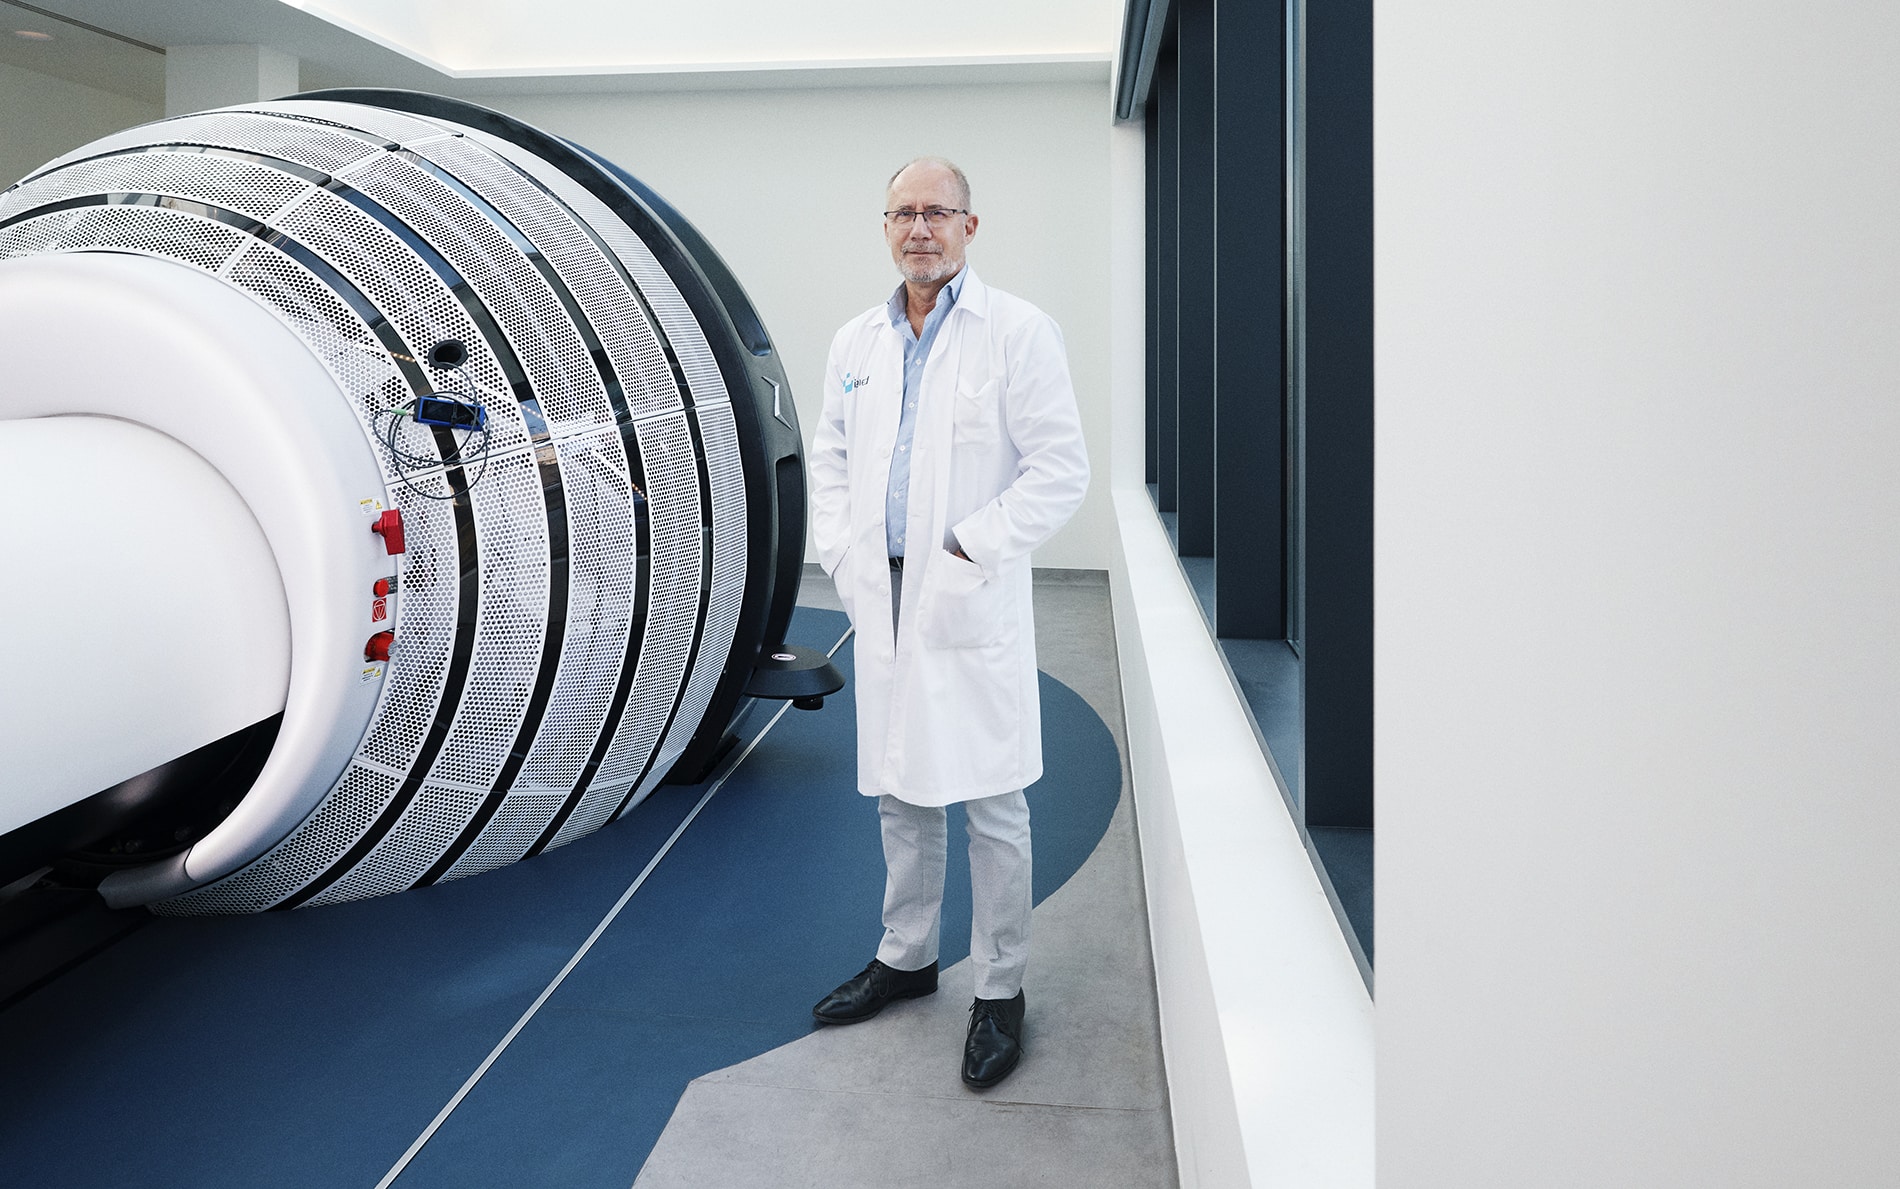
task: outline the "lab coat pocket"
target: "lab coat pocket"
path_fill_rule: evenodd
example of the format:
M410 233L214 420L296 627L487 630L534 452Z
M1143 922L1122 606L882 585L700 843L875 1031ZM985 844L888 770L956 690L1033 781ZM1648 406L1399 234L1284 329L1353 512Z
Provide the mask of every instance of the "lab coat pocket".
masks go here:
M946 551L933 557L919 611L921 637L926 647L948 649L983 647L1000 640L1004 632L1004 602L1002 585L987 578L980 566Z
M955 397L953 413L954 441L958 444L987 444L995 442L1001 432L1001 418L997 400L1002 383L999 378L972 390L959 390Z

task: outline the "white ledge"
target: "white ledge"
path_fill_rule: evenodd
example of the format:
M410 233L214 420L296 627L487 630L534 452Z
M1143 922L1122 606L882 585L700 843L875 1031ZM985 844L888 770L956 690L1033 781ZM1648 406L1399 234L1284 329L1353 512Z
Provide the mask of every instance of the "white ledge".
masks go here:
M1118 531L1111 581L1177 1154L1184 1189L1233 1186L1368 1189L1373 1185L1374 1033L1370 995L1146 491L1120 487L1114 494Z

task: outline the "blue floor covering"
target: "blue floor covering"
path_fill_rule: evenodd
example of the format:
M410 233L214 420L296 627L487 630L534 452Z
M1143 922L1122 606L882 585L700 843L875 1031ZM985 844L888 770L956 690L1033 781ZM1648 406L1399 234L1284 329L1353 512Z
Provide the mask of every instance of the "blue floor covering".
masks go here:
M0 1014L0 1185L372 1186L382 1178L558 972L707 790L665 786L617 824L535 859L476 877L356 904L234 918L160 919ZM874 803L856 796L850 688L817 713L788 712L725 784L583 960L396 1181L396 1186L629 1186L690 1079L781 1045L810 1030L810 1003L865 962L876 947L882 876ZM1035 824L1037 901L1061 886L1097 845L1120 793L1119 761L1108 729L1075 693L1043 676L1046 778L1029 792ZM955 810L942 942L945 966L967 955L970 899ZM843 633L841 614L800 609L790 640L825 649ZM773 707L755 707L743 725L755 732Z

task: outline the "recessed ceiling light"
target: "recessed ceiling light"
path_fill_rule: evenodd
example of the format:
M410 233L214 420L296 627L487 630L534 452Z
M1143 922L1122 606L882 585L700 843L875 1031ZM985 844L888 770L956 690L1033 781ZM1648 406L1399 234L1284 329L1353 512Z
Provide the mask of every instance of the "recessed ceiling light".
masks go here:
M53 40L53 35L43 32L31 30L16 30L14 35L19 38L31 41L38 41L42 42Z

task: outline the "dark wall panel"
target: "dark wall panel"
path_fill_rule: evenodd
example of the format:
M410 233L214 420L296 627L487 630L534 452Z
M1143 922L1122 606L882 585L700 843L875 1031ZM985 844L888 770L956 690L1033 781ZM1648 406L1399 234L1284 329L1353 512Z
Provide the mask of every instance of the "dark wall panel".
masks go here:
M1160 295L1161 289L1159 212L1161 124L1151 100L1144 111L1146 166L1145 239L1145 329L1146 333L1144 419L1144 482L1152 485L1158 482L1159 403L1160 397Z
M1155 209L1157 285L1155 291L1158 352L1154 362L1157 380L1155 437L1157 498L1158 509L1168 513L1176 509L1177 481L1176 429L1178 420L1178 242L1179 106L1177 57L1172 41L1162 46L1155 70L1152 109L1158 130L1156 205Z
M1304 667L1306 821L1311 826L1372 826L1372 489L1373 331L1372 6L1369 0L1342 0L1307 8L1307 353L1305 486L1307 523Z
M1215 45L1214 0L1182 0L1178 6L1179 170L1178 352L1177 497L1179 552L1186 557L1214 555L1215 303Z
M1217 0L1215 123L1218 185L1215 198L1216 260L1214 535L1216 634L1230 638L1282 638L1285 630L1285 336L1285 286L1284 19L1279 7L1254 0Z

